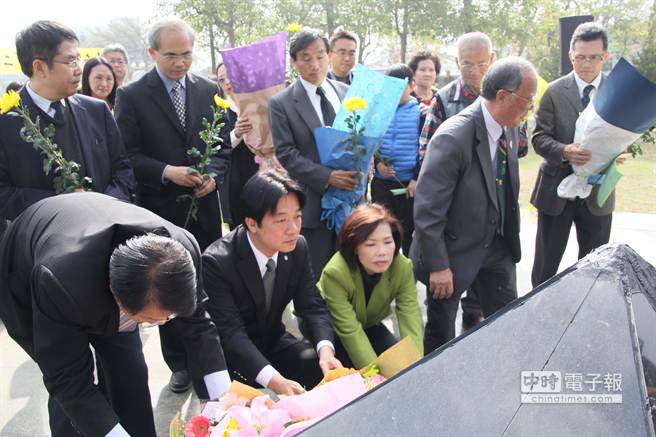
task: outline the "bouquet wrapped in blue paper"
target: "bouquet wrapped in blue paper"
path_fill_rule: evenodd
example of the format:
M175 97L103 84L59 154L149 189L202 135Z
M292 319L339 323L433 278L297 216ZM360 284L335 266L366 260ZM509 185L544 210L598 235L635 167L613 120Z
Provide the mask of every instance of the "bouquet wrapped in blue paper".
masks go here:
M369 168L376 150L393 117L406 84L404 80L383 75L361 65L357 65L354 80L338 113L332 128L323 127L315 129L315 138L321 164L330 168L342 170L354 170L358 172L358 183L355 190L350 191L329 187L322 197L322 210L321 219L326 222L327 228L338 232L343 222L354 206L363 201L367 185Z

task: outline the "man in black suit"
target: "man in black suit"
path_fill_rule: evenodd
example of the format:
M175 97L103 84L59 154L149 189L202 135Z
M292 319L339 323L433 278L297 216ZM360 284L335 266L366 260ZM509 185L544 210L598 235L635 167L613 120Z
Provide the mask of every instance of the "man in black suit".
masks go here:
M117 90L116 119L134 167L137 183L137 204L150 210L178 226L184 226L190 205L190 201L178 202L177 197L186 194L198 197L198 221L192 220L186 228L193 234L202 250L221 236L221 220L216 186L221 183L226 169L225 157L214 156L205 171L216 173L217 177L204 179L202 175L190 173L190 166L197 162L187 152L193 147L204 153L206 146L198 135L202 128L202 119L212 120L213 97L218 91L216 84L188 72L192 62L194 32L188 24L178 19L168 19L156 23L151 29L148 36L149 46L148 52L156 66L139 80ZM190 387L184 350L180 342L163 327L160 331L164 358L173 373L170 387L175 392L184 391Z
M318 383L327 370L342 366L334 356L333 335L330 315L317 289L310 263L310 254L305 240L301 235L301 211L306 197L293 181L273 171L253 175L243 188L242 197L244 223L223 238L212 244L203 254L203 278L209 298L207 308L221 335L229 369L233 377L251 384L255 383L281 394L296 394L302 391L301 384L309 389ZM313 343L298 340L287 332L282 322L283 311L292 299L301 330Z
M336 235L334 231L327 229L325 223L321 222L321 199L328 186L346 190L354 190L357 184L355 171L336 170L321 165L314 137L314 129L323 126L332 126L335 116L348 89L346 85L326 78L329 66L327 53L329 49L328 40L319 31L305 28L291 38L289 51L293 65L299 76L292 85L272 98L269 103L269 118L276 156L292 178L301 184L307 195L307 203L303 209L303 226L302 233L306 240L310 249L312 264L317 280L323 268L335 251Z
M593 250L609 241L615 200L614 191L601 208L596 203L596 187L587 199L566 200L557 196L557 188L561 181L573 172L572 164L583 165L591 159L591 151L579 149L579 144L573 144L577 119L603 82L602 67L610 56L608 50L608 38L606 30L599 23L583 23L576 28L571 40L569 56L574 70L569 74L551 83L545 93L536 112L536 126L531 140L535 151L544 158L531 197L531 203L538 209L538 221L535 256L532 272L532 283L535 287L556 274L566 247L572 223L575 225L579 245L578 258L582 258Z
M60 148L65 159L80 164L80 175L90 177L93 191L104 193L129 202L134 186L134 176L115 122L107 105L102 101L75 93L81 77L81 63L77 37L73 31L62 24L50 21L38 21L20 32L16 40L17 54L24 74L29 77L29 81L20 91L21 102L28 110L33 121L39 118L42 131L49 125L55 126L55 142ZM54 171L46 175L43 166L44 155L21 137L20 131L23 126L23 118L10 114L0 115L0 219L12 220L30 205L44 198L56 195L53 185Z
M506 58L492 65L483 80L481 98L458 114L445 121L430 142L418 180L415 201L415 235L411 252L418 278L427 286L427 310L428 320L425 331L425 353L429 353L454 337L457 308L461 293L473 286L478 290L484 316L488 316L517 297L515 265L521 257L519 234L519 210L517 201L519 192L518 149L518 135L517 126L532 106L537 86L536 71L529 62L520 58Z
M50 398L48 403L52 436L85 436L156 436L147 379L147 372L137 325L144 323L152 325L166 324L183 339L189 358L190 368L199 397L215 398L226 390L230 382L217 332L200 303L206 298L202 286L199 248L191 234L144 209L98 193L71 193L42 200L24 211L6 230L0 241L0 315L9 334L40 367ZM104 391L94 385L94 364L92 346L104 375Z

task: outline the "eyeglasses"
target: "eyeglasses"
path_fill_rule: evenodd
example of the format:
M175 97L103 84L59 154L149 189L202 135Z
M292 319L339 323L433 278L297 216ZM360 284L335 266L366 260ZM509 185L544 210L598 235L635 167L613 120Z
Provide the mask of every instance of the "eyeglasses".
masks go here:
M485 62L474 64L467 62L461 62L460 65L462 69L471 71L475 68L479 70L485 70L489 67L489 63Z
M578 63L582 63L587 62L592 64L596 64L603 61L604 59L604 55L600 54L586 55L579 54L574 56L574 60Z
M519 98L530 106L530 109L533 109L534 105L534 97L529 98L522 96L515 92L510 90L504 90Z
M110 65L126 65L127 63L124 59L118 58L108 58L107 61Z
M51 62L65 65L72 69L78 68L81 65L82 61L81 57L78 55L77 57L71 58L65 61L60 61L54 60Z
M170 314L166 319L158 321L152 322L143 322L138 324L143 328L149 328L153 327L160 326L172 320L177 317L177 314Z
M192 57L192 52L187 52L180 54L168 52L163 53L159 52L158 53L164 58L168 61L181 60L185 60L183 61L190 60Z

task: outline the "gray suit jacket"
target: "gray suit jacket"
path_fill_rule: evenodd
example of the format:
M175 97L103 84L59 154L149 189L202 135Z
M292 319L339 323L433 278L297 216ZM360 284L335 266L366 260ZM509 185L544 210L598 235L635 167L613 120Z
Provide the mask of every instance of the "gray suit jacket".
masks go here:
M544 158L540 168L531 198L531 203L542 213L552 216L561 215L568 200L558 197L557 192L557 187L564 178L573 172L572 167L569 162L563 160L563 151L566 145L571 144L574 139L576 121L583 109L575 78L573 72L551 83L542 98L535 114L536 125L532 138L532 142L535 152ZM614 191L601 209L596 204L596 199L597 187L585 201L591 214L600 216L610 214L614 211L615 200Z
M321 209L321 198L327 186L331 169L320 164L317 148L314 137L314 129L322 125L300 80L296 80L292 85L272 98L269 103L269 118L274 146L277 158L292 178L299 182L305 190L307 197L307 201L302 213L303 228L316 228L323 226L320 221ZM342 101L349 87L337 81L328 80L329 84L333 86Z
M479 99L457 115L446 120L430 141L419 176L414 204L415 233L410 254L420 280L426 280L429 273L449 268L453 271L454 292L460 292L468 288L480 269L496 232L499 214L495 182L486 127L481 106L483 100ZM519 190L518 156L518 129L506 129L506 134L511 146L508 155L509 175L511 182L506 198L507 202L504 238L514 261L518 262L521 256L519 240L519 213L517 201Z

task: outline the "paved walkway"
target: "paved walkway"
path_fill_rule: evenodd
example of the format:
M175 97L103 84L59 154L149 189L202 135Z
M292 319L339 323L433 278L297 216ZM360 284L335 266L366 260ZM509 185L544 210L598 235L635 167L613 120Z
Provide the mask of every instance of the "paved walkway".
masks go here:
M47 394L43 386L39 369L19 347L10 339L0 322L0 437L40 437L49 435L48 420L46 405ZM168 437L168 422L177 410L198 412L198 400L190 393L175 395L166 388L170 374L161 356L157 329L148 329L143 331L144 351L148 362L150 374L150 386L159 436ZM649 262L656 265L656 215L642 214L616 213L614 219L611 241L629 244ZM522 219L522 239L523 259L518 266L518 285L520 296L531 290L530 274L533 257L536 226L535 213L525 212ZM572 231L567 251L561 264L561 270L576 262L576 235ZM420 303L424 298L424 290L419 290Z

